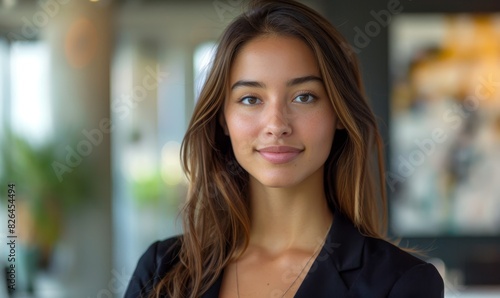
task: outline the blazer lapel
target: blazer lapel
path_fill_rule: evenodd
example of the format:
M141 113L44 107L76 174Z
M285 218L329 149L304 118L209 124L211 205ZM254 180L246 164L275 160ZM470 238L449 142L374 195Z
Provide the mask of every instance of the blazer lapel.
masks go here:
M341 276L342 272L359 268L361 265L361 261L364 243L364 238L353 225L350 221L337 211L334 216L334 220L322 249L298 290L295 297L347 297L349 290Z
M349 290L341 276L342 272L359 268L361 265L362 254L364 245L364 238L348 219L345 218L340 212L336 211L332 225L329 231L324 245L299 288L295 296L296 298L309 297L347 297ZM204 298L218 298L222 282L223 270L217 280L202 296Z

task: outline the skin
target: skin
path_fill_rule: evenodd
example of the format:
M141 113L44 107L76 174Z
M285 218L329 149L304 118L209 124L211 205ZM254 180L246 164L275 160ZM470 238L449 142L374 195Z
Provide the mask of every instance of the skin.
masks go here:
M249 41L237 55L231 69L228 90L220 123L230 138L237 161L249 173L250 181L251 226L249 247L237 261L240 297L280 297L299 275L299 277L284 297L293 297L310 267L332 222L332 215L327 206L323 186L323 174L324 164L330 151L336 129L341 128L323 83L317 61L311 49L302 41L296 38L273 35L265 35ZM220 297L236 297L236 261L225 267ZM288 146L298 151L289 159L278 163L267 160L260 151L270 146ZM312 255L313 257L300 276L300 272Z

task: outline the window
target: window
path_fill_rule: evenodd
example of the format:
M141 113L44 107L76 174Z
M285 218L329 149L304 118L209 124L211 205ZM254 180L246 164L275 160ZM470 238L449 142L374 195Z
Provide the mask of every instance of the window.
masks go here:
M207 42L201 44L195 49L194 56L194 76L195 74L194 82L194 86L195 102L198 99L201 89L207 78L210 67L215 54L216 46L216 42Z
M7 65L7 71L10 75L10 97L4 100L10 108L10 111L4 111L4 113L9 113L10 124L14 133L32 142L39 144L51 136L52 132L52 118L49 89L49 51L48 46L43 42L35 41L16 41L11 44L9 61L4 61L0 62Z

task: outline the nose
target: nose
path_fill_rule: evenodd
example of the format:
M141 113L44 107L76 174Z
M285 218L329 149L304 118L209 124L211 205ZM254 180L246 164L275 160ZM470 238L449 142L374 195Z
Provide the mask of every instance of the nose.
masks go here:
M278 138L290 135L292 132L292 128L290 124L291 115L286 106L282 104L275 104L270 106L267 114L266 121L266 134L269 136L273 136Z

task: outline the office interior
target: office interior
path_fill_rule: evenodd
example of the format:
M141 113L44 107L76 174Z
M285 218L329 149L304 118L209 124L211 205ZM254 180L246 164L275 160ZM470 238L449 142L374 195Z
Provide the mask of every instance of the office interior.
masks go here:
M39 0L0 0L0 199L0 234L2 243L0 263L0 297L122 297L139 257L152 242L183 232L179 212L188 186L179 161L180 145L221 31L244 9L245 0ZM390 217L390 236L405 247L418 248L424 258L436 266L445 279L445 297L500 297L500 287L500 145L500 3L495 1L327 0L303 0L328 18L348 40L347 49L359 57L368 98L378 120L385 147L386 179ZM15 290L9 290L9 265L15 265ZM11 239L15 239L15 261L9 261ZM16 226L8 226L9 213L16 217Z

